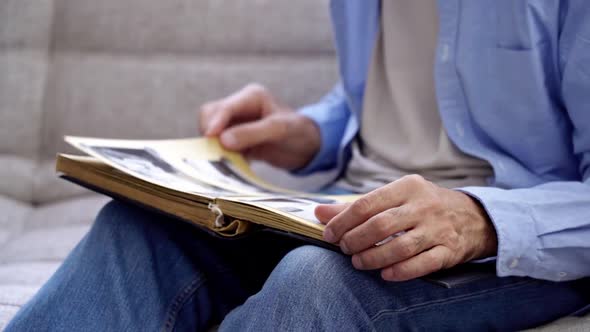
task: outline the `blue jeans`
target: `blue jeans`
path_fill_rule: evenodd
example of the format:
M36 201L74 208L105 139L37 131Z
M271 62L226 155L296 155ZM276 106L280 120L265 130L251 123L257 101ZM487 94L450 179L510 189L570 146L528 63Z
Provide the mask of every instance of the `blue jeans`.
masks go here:
M262 232L241 239L231 240L215 238L193 226L114 200L103 208L90 231L41 290L21 310L9 325L6 331L200 331L220 323L220 331L343 330L397 330L452 331L515 330L535 326L574 312L588 302L582 292L583 282L554 283L525 278L499 278L491 276L448 289L421 279L398 283L385 282L375 273L358 271L353 268L348 257L336 252L313 246L302 246L293 240Z

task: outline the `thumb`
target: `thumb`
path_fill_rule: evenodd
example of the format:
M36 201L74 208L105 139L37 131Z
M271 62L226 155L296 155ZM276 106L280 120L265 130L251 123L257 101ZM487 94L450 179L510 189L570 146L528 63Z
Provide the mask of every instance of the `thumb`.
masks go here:
M261 144L275 142L279 141L286 136L288 128L288 120L283 116L276 114L259 120L234 126L224 131L220 137L221 144L227 149L235 151L241 151L252 148Z
M321 204L315 207L315 215L322 224L326 224L337 215L345 209L351 204L348 203L341 203L337 204Z

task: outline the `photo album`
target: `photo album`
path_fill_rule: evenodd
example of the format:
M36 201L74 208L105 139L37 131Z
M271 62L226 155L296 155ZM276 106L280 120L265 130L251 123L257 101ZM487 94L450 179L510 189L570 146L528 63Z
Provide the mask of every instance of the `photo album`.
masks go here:
M313 243L330 246L322 240L323 225L315 218L314 209L319 204L349 202L358 197L353 195L331 196L297 192L275 186L263 180L253 172L245 158L239 154L225 150L215 138L196 138L172 140L120 140L77 137L67 136L64 140L86 155L58 154L56 168L61 177L92 190L115 198L127 200L148 208L154 209L183 221L189 222L224 237L236 237L257 229L266 228Z

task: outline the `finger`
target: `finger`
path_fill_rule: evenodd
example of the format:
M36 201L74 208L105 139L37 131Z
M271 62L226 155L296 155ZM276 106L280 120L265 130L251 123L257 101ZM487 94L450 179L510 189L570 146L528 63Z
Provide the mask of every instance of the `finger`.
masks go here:
M425 228L421 229L413 229L399 236L393 238L389 241L381 245L370 248L357 254L353 255L352 260L353 264L357 269L364 270L369 270L383 268L408 259L419 254L425 250L429 249L435 246L436 242L432 235L425 232Z
M214 110L216 102L209 102L202 105L198 113L198 118L199 132L203 135L205 135L207 131L207 128Z
M405 206L398 207L386 210L372 217L368 220L343 235L339 244L343 252L347 254L356 254L369 248L393 235L416 227L418 221L415 216L408 213Z
M235 118L239 117L258 118L270 102L270 96L262 86L252 84L245 87L239 91L220 101L211 106L207 112L212 113L205 125L205 134L208 136L215 136L220 134Z
M391 281L405 281L421 277L443 269L451 267L450 260L451 262L452 252L447 247L441 246L437 246L425 251L418 255L406 260L385 268L381 271L381 275L384 280Z
M409 198L416 183L407 180L408 176L377 189L365 195L354 202L346 209L332 219L328 224L324 234L328 234L330 238L325 238L326 241L334 243L339 241L344 234L367 220L371 217L390 208L398 207L404 203Z
M258 145L279 141L287 135L288 127L288 117L277 114L252 122L241 124L230 128L223 132L220 137L220 140L223 146L230 150L237 151L241 151L252 148Z
M321 223L326 224L339 213L345 209L351 203L341 203L337 204L321 204L315 207L315 215Z

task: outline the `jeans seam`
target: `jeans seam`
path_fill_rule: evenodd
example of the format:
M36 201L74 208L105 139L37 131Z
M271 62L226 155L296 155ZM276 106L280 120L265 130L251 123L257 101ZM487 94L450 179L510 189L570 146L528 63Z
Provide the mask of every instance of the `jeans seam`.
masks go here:
M463 300L502 290L519 287L523 285L528 284L533 282L533 280L526 280L515 283L498 287L491 289L487 289L476 292L456 296L443 299L434 300L397 309L391 309L381 310L375 314L369 319L374 323L382 317L388 314L395 313L410 312L427 306L439 304L449 303L461 300Z
M198 289L206 282L206 279L200 274L195 278L176 295L173 302L170 305L165 316L164 326L162 327L162 331L166 332L173 331L174 326L175 326L178 314L184 305L191 297L195 292Z

